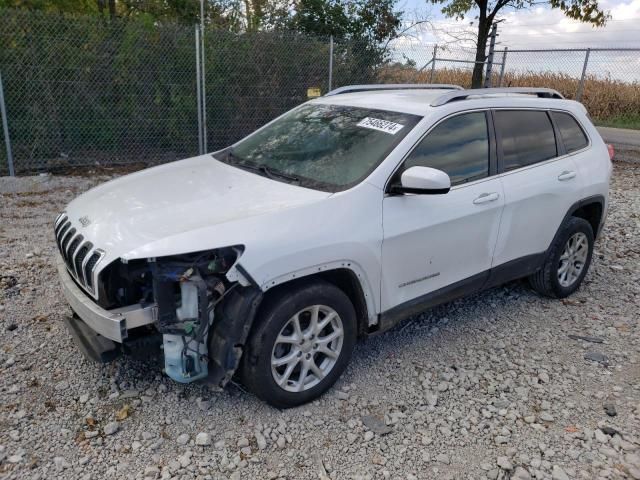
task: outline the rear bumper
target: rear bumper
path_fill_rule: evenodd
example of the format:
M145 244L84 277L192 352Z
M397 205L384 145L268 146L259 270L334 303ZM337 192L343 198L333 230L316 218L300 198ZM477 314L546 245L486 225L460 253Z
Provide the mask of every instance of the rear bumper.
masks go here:
M58 272L63 293L71 308L88 327L100 335L121 344L128 336L128 330L155 322L157 318L157 307L153 305L145 306L135 305L109 310L105 310L98 305L77 286L68 272L63 259L58 253L56 259Z

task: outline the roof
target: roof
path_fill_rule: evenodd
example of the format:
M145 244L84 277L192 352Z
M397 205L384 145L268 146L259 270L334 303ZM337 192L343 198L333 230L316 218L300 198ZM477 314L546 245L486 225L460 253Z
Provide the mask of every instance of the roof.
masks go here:
M351 87L343 87L313 101L313 103L340 105L401 112L424 116L426 112L445 105L469 106L465 101L483 101L489 103L491 107L498 106L540 106L540 102L545 102L545 108L575 102L564 100L561 94L554 90L543 88L518 87L464 90L457 86L437 85L432 86L408 85L370 85L372 86L360 85ZM371 90L364 90L369 86Z
M348 93L333 96L321 97L312 101L312 103L316 103L349 106L402 112L419 115L424 115L426 109L430 108L431 102L445 93L457 91L440 89L436 90L430 89L415 89L411 90L377 90Z

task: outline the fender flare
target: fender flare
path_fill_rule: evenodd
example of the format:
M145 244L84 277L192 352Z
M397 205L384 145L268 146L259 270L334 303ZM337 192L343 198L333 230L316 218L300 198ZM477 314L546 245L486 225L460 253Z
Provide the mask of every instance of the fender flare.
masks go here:
M599 223L598 232L594 232L594 238L597 238L601 230L604 223L602 217L606 216L605 205L605 196L598 194L587 197L576 202L568 209L559 226L551 242L547 248L546 252L548 252L560 233L561 228L574 213L582 207L588 204L596 203L600 204L602 211L602 216Z
M258 285L256 281L246 269L239 263L235 265L235 269L248 283L257 286L264 293L277 286L295 280L334 270L345 269L351 271L357 280L363 295L367 310L367 317L368 325L371 326L378 323L378 313L374 291L364 270L358 263L351 260L344 259L327 263L315 265L278 275L271 278Z

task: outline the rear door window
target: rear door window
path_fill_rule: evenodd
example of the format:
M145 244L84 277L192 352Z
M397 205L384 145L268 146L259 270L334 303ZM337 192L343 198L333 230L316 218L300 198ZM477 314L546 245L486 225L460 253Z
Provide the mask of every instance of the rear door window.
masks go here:
M444 171L449 175L452 185L464 183L487 177L489 170L489 138L485 112L473 112L452 117L441 122L418 144L405 161L404 169L415 166L422 166L434 168Z
M503 157L503 164L505 172L547 160L557 156L556 140L552 124L548 115L545 111L525 110L497 110L495 114L496 129L500 132Z
M587 146L588 142L587 136L576 120L569 113L553 112L552 113L553 118L557 126L563 141L567 153L571 153Z

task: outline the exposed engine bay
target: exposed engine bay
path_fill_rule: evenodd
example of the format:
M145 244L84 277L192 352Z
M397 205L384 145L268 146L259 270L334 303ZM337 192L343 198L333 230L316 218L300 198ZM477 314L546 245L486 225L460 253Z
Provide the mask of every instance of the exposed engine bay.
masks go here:
M242 247L228 247L210 251L142 260L134 260L126 263L120 260L106 267L100 278L100 297L103 308L115 308L138 303L142 305L155 303L157 307L157 318L153 325L162 337L162 348L164 355L164 372L173 380L184 383L207 379L221 387L232 377L242 354L242 348L247 336L262 293L256 286L244 287L236 282L230 282L225 275L242 253Z

